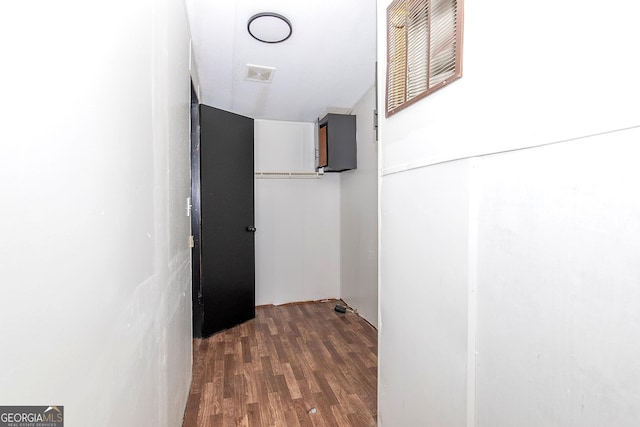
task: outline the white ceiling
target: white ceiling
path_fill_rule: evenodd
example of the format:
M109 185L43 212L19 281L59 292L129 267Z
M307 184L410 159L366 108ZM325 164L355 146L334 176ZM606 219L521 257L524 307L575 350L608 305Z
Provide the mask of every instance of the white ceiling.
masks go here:
M281 120L311 122L326 112L350 109L373 84L375 79L376 43L376 0L188 0L194 54L200 83L200 102L212 106L257 119ZM289 39L279 44L262 43L251 37L247 30L248 19L259 12L274 12L285 16L292 22L293 32ZM271 84L245 80L247 63L276 68Z

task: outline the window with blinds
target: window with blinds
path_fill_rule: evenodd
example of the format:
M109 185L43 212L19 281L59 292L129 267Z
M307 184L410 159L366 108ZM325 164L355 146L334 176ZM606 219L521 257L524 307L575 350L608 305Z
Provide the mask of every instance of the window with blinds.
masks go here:
M394 0L387 9L387 66L386 117L390 116L462 76L461 54L462 42L462 0Z

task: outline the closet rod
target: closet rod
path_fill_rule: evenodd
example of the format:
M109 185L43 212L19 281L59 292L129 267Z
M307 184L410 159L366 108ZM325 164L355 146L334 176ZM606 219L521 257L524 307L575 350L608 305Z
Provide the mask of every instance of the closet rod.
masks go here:
M261 179L319 179L324 174L321 172L255 172L256 178Z

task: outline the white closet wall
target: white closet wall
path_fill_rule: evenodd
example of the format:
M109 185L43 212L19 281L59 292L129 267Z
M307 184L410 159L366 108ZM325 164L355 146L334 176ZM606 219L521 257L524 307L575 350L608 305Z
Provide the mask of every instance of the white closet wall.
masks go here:
M275 304L340 297L340 174L326 174L318 179L256 179L255 194L256 240L256 305ZM255 172L314 172L314 123L255 120Z

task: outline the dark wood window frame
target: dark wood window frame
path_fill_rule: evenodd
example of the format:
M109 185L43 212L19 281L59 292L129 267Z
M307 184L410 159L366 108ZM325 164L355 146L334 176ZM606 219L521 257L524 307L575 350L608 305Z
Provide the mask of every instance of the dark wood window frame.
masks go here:
M387 7L387 67L386 90L386 117L390 116L462 77L463 0L395 0Z

